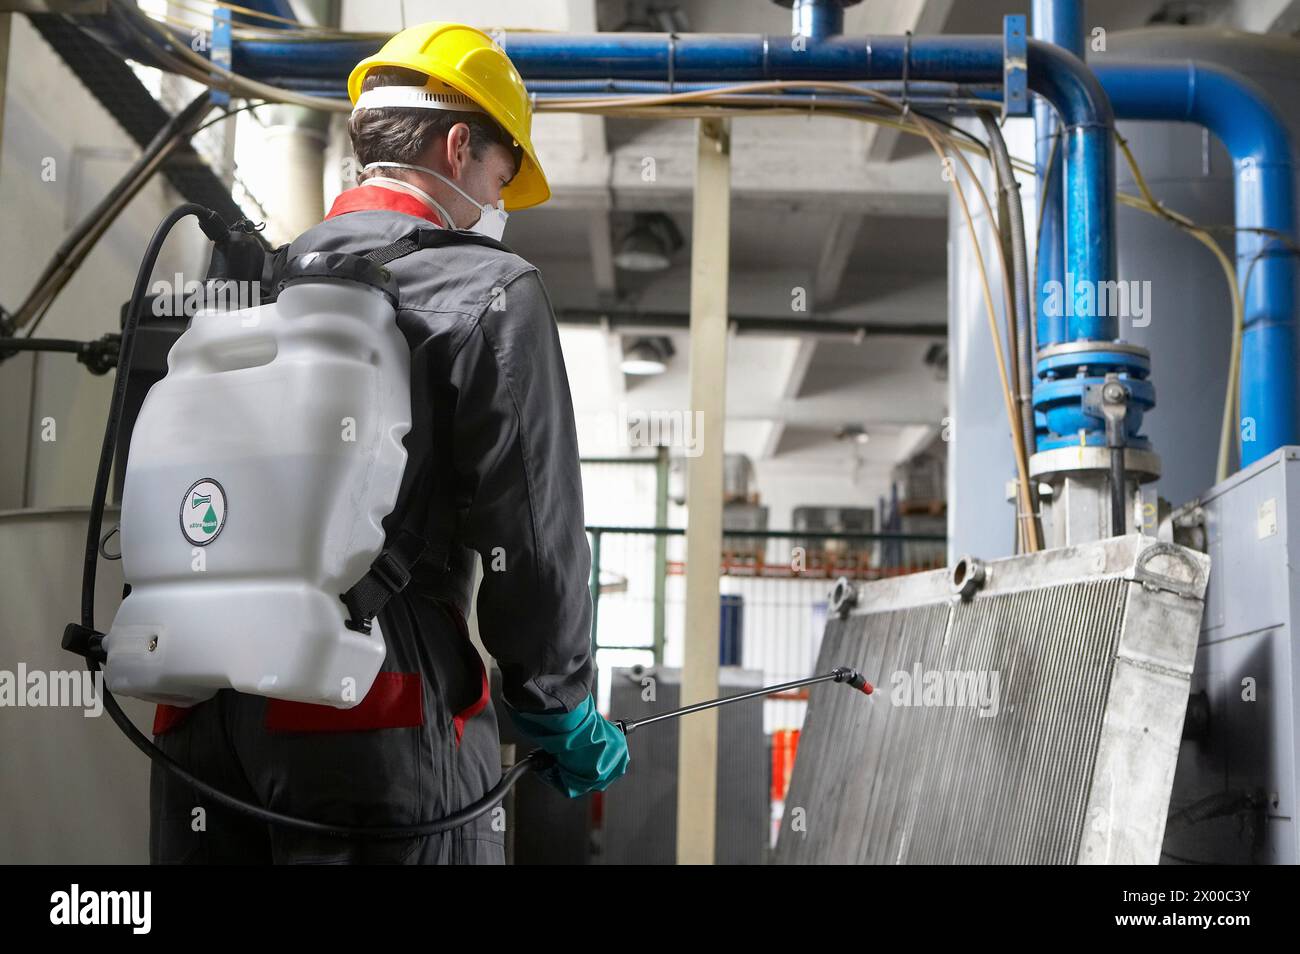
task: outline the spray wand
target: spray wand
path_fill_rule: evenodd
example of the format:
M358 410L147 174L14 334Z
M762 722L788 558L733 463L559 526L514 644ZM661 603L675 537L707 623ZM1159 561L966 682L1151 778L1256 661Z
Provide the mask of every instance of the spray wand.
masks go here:
M613 723L627 736L639 727L736 702L765 697L802 687L829 681L844 683L868 695L874 693L874 687L854 669L847 667L838 667L827 673L776 685L764 687L747 692L697 703L637 720L617 720Z

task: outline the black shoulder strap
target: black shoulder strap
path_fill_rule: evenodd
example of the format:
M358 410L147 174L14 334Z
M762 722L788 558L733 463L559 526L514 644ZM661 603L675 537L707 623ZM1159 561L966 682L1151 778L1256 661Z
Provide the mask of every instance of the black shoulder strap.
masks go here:
M430 514L426 504L409 508L393 542L384 548L361 579L340 596L349 613L348 628L369 634L373 619L393 596L402 591L409 583L415 566L426 557L441 569L448 568L451 545L456 533L460 511L454 507L449 514ZM508 251L505 247L491 239L471 233L438 229L419 228L388 244L360 254L366 259L380 265L385 265L421 249L460 244L479 244ZM399 494L399 507L403 501L403 495Z
M370 633L372 621L392 597L403 590L410 582L413 570L428 548L426 539L403 525L392 543L384 548L364 575L340 596L348 611L347 627L359 632Z
M511 250L498 241L479 234L463 230L452 230L437 228L418 227L402 237L384 246L362 253L363 257L379 265L384 265L421 249L445 247L455 245L479 245L507 252Z
M420 246L418 240L413 233L402 237L384 246L363 253L362 257L378 265L386 265L400 258L419 250Z
M285 270L288 260L289 244L284 244L265 254L262 266L261 285L263 301L273 301L278 295L279 284Z

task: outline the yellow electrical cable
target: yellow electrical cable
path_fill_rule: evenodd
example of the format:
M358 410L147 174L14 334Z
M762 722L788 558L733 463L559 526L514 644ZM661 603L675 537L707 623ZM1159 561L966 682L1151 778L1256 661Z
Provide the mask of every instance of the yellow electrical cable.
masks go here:
M1013 298L1013 275L1002 242L998 241L994 245L1002 269L1004 298L1004 315L1008 330L1008 353L1016 355L1014 326L1015 308ZM997 230L997 218L994 213L987 193L971 165L962 152L958 149L955 154L965 170L976 190L991 227ZM1013 398L1018 397L1018 381L1013 386Z
M392 36L392 32L374 31L357 31L306 23L219 0L214 0L206 10L173 0L169 0L168 7L182 10L203 18L206 25L211 23L212 9L221 8L250 17L283 24L285 28L259 27L237 23L231 25L234 36L281 41L334 39L343 41L372 40L383 42ZM495 27L482 27L489 33L496 29L512 33L557 33L562 31L531 27ZM173 19L166 14L142 11L145 15L158 19ZM198 24L184 23L188 28Z
M1116 199L1126 205L1165 219L1203 244L1215 255L1222 268L1229 287L1234 316L1228 387L1225 402L1217 471L1219 479L1226 477L1229 450L1235 430L1232 424L1240 372L1243 305L1235 270L1231 261L1206 230L1186 216L1170 211L1159 203L1151 193L1136 161L1122 138L1117 136L1117 140L1142 194L1142 198L1119 193ZM634 113L646 102L672 109L670 104L690 101L706 103L717 94L766 91L793 87L843 89L845 84L826 82L772 82L681 94L611 99L567 99L547 101L543 108L553 111L603 111L617 109L625 116ZM964 152L975 151L988 157L987 149L931 128L919 130L911 124L892 121L886 118L854 113L854 118L890 126L912 134L943 139L961 161L980 190L985 209L990 209L987 197L964 156ZM882 101L889 101L885 94L856 87L849 87L856 95L867 95ZM1013 159L1013 166L1024 172L1033 172L1036 168L1026 160ZM844 114L845 110L816 110L823 113ZM805 112L810 110L790 109L789 114ZM999 244L998 250L1001 258L1006 259Z
M165 30L151 32L140 25L138 20L142 19L153 26L154 21L139 11L123 6L129 26L148 43L155 46L154 53L160 61L171 65L172 69L210 88L221 89L249 98L260 98L310 107L329 112L350 112L352 107L346 100L335 100L295 93L241 76L192 51L187 45L180 44ZM224 78L229 86L228 91L214 80L213 73ZM155 48L159 41L172 52Z
M202 18L204 26L210 26L216 9L223 9L255 18L284 24L293 29L275 30L276 33L313 32L318 28L313 25L240 6L221 2L211 2L206 9L189 5L178 0L168 0L167 10L179 10ZM176 22L176 18L172 17L167 13L149 10L141 10L145 15L157 20L168 20ZM337 32L341 35L341 31L333 31L328 28L319 28L324 31ZM238 29L242 24L234 23L231 29ZM182 25L191 26L201 25L186 22ZM271 28L263 28L265 32Z
M996 323L993 299L987 266L980 248L972 216L959 179L954 175L948 180L954 190L959 202L978 265L989 328L993 341L1008 422L1010 428L1019 480L1017 490L1020 525L1029 552L1036 552L1041 548L1030 500L1028 461L1018 414L1013 401L1006 361ZM912 119L924 130L942 164L947 157L930 123L913 114Z
M222 8L259 19L282 23L298 28L307 28L311 26L293 18L287 18L226 2L213 2L212 6ZM174 0L170 0L172 6L183 6Z
M1201 242L1216 256L1225 275L1230 293L1232 312L1232 329L1228 379L1223 412L1216 469L1216 482L1226 479L1233 437L1237 432L1234 422L1237 414L1237 401L1244 323L1244 304L1233 262L1208 233L1185 216L1168 209L1159 202L1151 191L1126 141L1117 134L1116 139L1142 196L1152 213L1166 219ZM1132 205L1126 198L1121 196L1126 205Z
M1234 266L1230 258L1210 235L1200 228L1179 225L1181 229L1204 245L1214 254L1222 269L1229 289L1233 322L1227 384L1216 467L1216 482L1226 479L1229 469L1229 457L1237 430L1233 425L1237 413L1238 391L1240 377L1242 336L1244 312L1243 301ZM1161 214L1161 208L1137 197L1121 193L1117 197L1122 204L1168 220L1167 216Z

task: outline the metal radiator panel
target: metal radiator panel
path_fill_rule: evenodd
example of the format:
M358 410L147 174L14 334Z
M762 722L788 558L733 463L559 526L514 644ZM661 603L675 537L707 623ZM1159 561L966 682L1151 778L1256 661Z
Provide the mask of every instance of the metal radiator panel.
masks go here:
M1157 861L1202 609L1208 562L1203 556L1137 535L991 563L986 586L969 603L953 602L948 570L863 586L857 610L827 624L818 669L851 664L880 686L870 700L830 683L814 688L795 765L777 855L782 863L1069 863L1077 861ZM900 676L934 673L971 673L996 682L997 695L944 705L910 705Z

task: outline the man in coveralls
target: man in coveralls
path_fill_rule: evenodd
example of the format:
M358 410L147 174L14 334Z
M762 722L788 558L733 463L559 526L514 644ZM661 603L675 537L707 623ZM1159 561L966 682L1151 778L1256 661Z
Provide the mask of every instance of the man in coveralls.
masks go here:
M411 825L450 814L484 795L501 776L498 728L487 677L466 627L476 551L484 562L477 611L483 643L500 665L506 711L521 733L558 757L544 778L572 798L604 788L627 769L627 748L622 733L596 711L592 695L590 572L573 410L554 314L536 268L499 243L505 211L541 204L551 193L530 141L531 105L521 77L504 52L479 30L450 23L427 23L404 30L351 72L351 140L361 168L359 187L341 193L324 220L291 243L289 256L334 250L362 254L391 245L419 229L448 231L387 265L399 284L398 325L411 347L412 427L405 440L408 462L397 506L385 523L387 554L403 527L414 529L428 546L404 561L410 582L398 588L389 573L374 578L386 599L376 616L388 650L382 671L361 704L345 710L224 691L192 709L159 706L154 728L156 743L201 778L249 802L306 819L354 826ZM448 834L383 841L325 837L261 823L204 802L187 786L155 765L151 785L151 859L156 863L503 863L504 835L492 827L492 812ZM207 813L202 826L193 823L200 804Z

